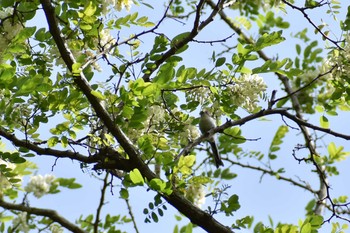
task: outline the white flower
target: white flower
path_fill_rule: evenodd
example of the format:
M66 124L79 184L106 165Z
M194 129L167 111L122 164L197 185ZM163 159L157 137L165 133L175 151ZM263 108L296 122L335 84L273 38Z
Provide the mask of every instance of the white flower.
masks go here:
M210 96L210 92L209 88L205 87L198 87L200 88L195 88L193 89L189 92L187 92L189 99L195 101L197 101L201 104L199 105L203 105L204 102L208 101L208 97Z
M25 188L25 192L26 191L30 193L32 192L33 193L35 197L39 198L41 197L50 191L51 186L55 184L55 176L50 174L46 174L44 177L41 175L33 176L31 177L29 182Z
M181 141L181 144L188 144L188 142L191 142L198 138L200 135L199 131L197 127L191 124L185 124L184 128L182 132L180 132L179 137Z
M144 128L146 131L151 132L159 129L159 125L163 122L164 122L165 113L164 110L161 106L157 105L152 105L154 106L149 107L149 112L147 120L145 121ZM145 133L145 131L141 133L141 135ZM136 136L139 137L140 135Z
M117 1L115 5L115 9L119 11L120 11L125 7L127 11L129 11L133 2L131 1L133 0L117 0Z
M52 233L63 233L64 232L62 228L63 227L58 226L60 225L54 224L52 225L50 225L50 229Z
M259 97L265 92L267 87L265 83L262 78L256 74L251 75L249 74L243 74L240 78L235 81L235 84L230 85L227 87L229 92L231 92L231 99L235 105L244 108L249 112L253 112L258 106Z
M30 229L27 223L27 212L22 212L18 214L16 218L12 220L13 227L16 231L25 232L29 232L30 230Z
M22 25L19 23L14 23L10 20L5 20L0 27L0 62L2 62L1 57L1 55L6 49L11 42L14 37L23 29Z
M163 108L161 106L157 105L154 105L149 108L150 115L149 113L149 116L148 121L152 120L152 123L158 123L164 121L164 117L165 113Z
M100 40L100 42L101 46L105 48L106 49L110 48L110 47L116 43L116 39L110 34L110 30L108 29L102 29L99 34Z
M96 70L100 72L102 72L102 69L99 64L95 61L91 63L91 66ZM84 53L88 56L88 59L86 60L95 59L95 55L96 56L92 51L88 50Z
M19 22L15 23L14 24L11 20L7 20L3 22L3 29L2 34L4 34L6 39L10 41L23 29L23 27Z
M200 208L205 202L205 191L202 184L190 184L187 189L185 194L186 198L190 200L193 204Z
M4 18L13 14L13 7L5 7L7 8L2 8L4 9L0 10L0 19L4 19Z
M129 11L133 2L132 0L104 0L106 1L102 1L102 11L105 16L110 10L112 5L115 10L120 11L125 7L127 11Z
M336 78L340 78L346 76L346 77L350 75L350 35L347 35L345 39L345 45L343 49L344 50L334 50L329 60L329 65L332 66L336 65L337 67L332 73L335 77Z

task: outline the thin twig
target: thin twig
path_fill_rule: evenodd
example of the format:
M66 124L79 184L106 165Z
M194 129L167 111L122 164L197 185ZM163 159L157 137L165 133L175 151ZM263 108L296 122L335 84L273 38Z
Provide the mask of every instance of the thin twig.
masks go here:
M98 207L96 211L96 215L94 225L93 223L94 232L97 233L99 232L98 228L99 228L100 217L102 208L104 204L106 190L109 185L108 180L109 174L107 171L103 180L103 185L101 191L101 195Z
M140 233L139 232L135 218L133 214L131 206L129 202L129 199L124 199L127 205L128 211L131 219L133 223L134 228L136 233Z

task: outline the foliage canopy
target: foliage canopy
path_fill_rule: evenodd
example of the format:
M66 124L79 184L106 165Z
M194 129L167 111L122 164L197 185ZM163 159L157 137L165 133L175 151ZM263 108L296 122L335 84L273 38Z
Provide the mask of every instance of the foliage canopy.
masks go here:
M191 232L200 228L208 232L237 232L246 229L256 232L318 232L325 228L342 233L350 223L348 193L333 194L331 178L344 176L339 166L349 155L343 145L350 137L345 128L332 129L331 119L340 119L350 108L350 35L350 6L335 0L309 1L282 1L176 0L151 2L143 0L60 0L1 0L0 5L0 155L0 231L17 232L42 231L60 232L64 229L74 232L123 232L123 223L132 227L138 233L140 224L133 212L143 213L144 223L160 223L170 208L179 211L183 216L175 215L176 220L184 218L191 222L181 227L174 222L173 232ZM306 213L298 223L265 223L253 220L257 209L240 218L242 196L234 192L247 187L232 187L243 169L255 172L263 177L270 176L306 192L310 201L305 206ZM88 172L102 184L98 207L93 215L84 213L75 221L65 217L53 210L31 205L30 201L51 194L53 199L65 188L74 190L84 187L73 178L56 178L54 173L59 161L68 159L80 163L75 172L67 171L66 176L73 177L79 172ZM126 203L129 212L125 215L115 212L102 214L109 191ZM199 120L198 111L208 109L219 125L202 136L197 129ZM225 168L214 169L210 150L205 141L216 133L219 149ZM33 159L39 156L55 158L52 165L53 174L40 175ZM140 186L145 193L152 192L153 200L132 211L130 202L140 194ZM267 124L272 120L273 126L265 132L257 130L257 125ZM253 125L255 132L245 131L243 125ZM290 162L300 168L300 175L292 170ZM266 134L272 140L266 143L261 137ZM277 197L272 188L270 198ZM269 210L258 210L268 216ZM299 20L288 20L290 15ZM342 141L329 141L339 137ZM206 198L210 203L203 206Z

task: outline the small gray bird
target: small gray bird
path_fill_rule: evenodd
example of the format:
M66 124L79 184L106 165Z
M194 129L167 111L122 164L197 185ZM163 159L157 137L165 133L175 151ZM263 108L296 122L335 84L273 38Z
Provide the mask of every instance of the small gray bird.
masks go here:
M201 119L200 117L199 127L203 135L204 134L205 134L212 129L216 127L216 124L214 120L210 115L208 111L201 111L200 113ZM209 144L210 143L214 157L216 167L219 168L219 166L224 166L218 151L217 145L216 145L214 137L210 137L208 140Z

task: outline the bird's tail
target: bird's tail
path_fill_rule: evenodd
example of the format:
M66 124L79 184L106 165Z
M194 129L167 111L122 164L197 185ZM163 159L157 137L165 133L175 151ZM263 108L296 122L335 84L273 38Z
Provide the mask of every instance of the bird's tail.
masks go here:
M215 142L209 142L211 146L215 162L216 167L219 168L219 166L224 166L223 162L222 162L220 154L219 154L217 146Z

